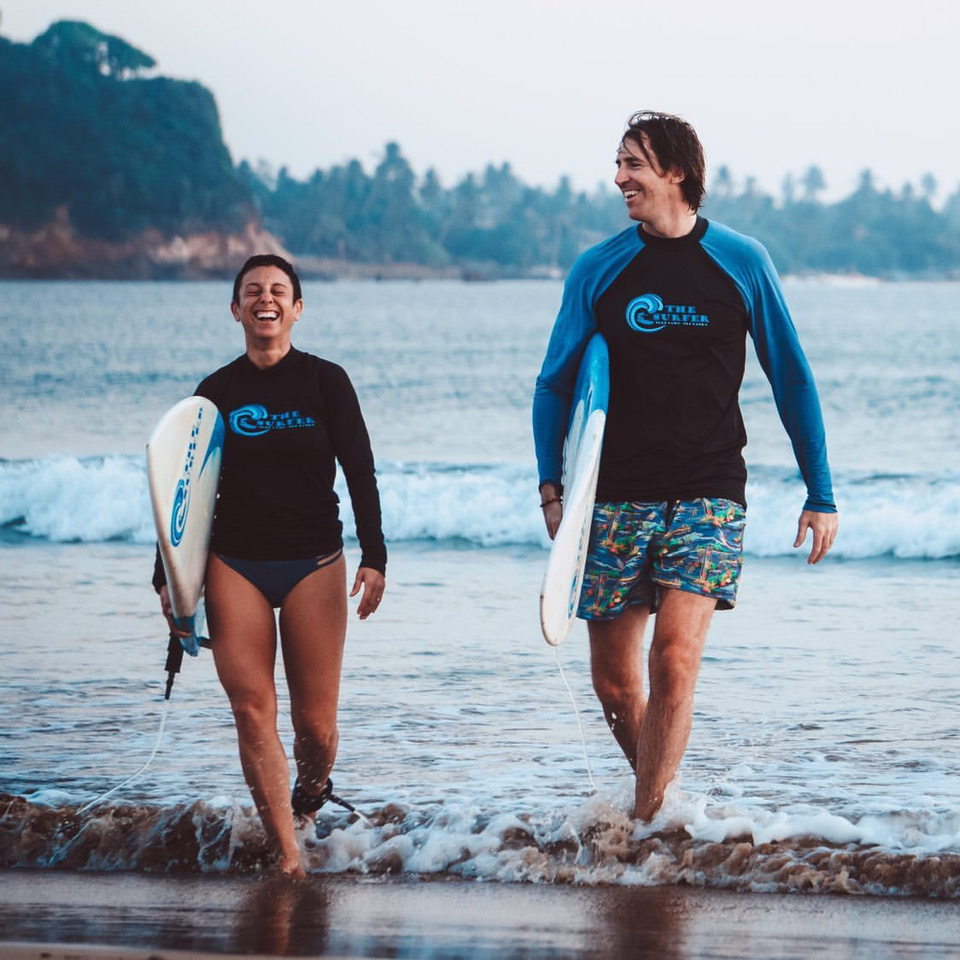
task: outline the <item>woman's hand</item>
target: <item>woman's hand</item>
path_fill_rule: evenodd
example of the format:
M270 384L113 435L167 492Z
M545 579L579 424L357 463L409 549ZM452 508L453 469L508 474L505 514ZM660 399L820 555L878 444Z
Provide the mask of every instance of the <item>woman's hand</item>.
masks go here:
M168 586L165 583L160 589L159 594L162 613L167 621L170 634L177 637L190 637L191 631L181 629L176 626L169 594Z
M358 616L362 621L377 610L385 589L385 578L383 574L373 568L365 567L359 567L354 584L349 597L355 597L363 587L363 592L358 607Z

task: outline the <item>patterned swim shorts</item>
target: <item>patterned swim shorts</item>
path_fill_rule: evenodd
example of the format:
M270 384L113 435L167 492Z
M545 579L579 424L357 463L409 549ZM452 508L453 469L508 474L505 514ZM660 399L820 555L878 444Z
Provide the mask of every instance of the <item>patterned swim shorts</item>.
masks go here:
M661 587L672 588L717 599L717 610L734 608L741 566L745 508L737 502L725 499L700 498L695 500L654 502L599 502L595 506L578 616L587 620L614 619L630 605L646 604L656 611Z

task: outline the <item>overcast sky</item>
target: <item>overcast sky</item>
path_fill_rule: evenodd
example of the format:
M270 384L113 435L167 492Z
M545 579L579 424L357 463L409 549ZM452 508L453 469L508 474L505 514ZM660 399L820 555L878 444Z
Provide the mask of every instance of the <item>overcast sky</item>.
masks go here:
M933 172L943 197L960 183L960 123L954 99L960 90L960 4L954 0L916 0L871 4L864 0L809 0L788 4L770 0L688 0L684 3L595 0L482 0L466 4L451 0L179 0L0 0L0 34L27 42L57 19L81 19L150 53L164 75L201 81L216 95L226 141L236 159L264 159L298 177L356 156L371 171L387 141L396 140L419 175L433 165L448 187L466 172L507 161L526 182L552 186L565 173L583 190L612 179L614 151L626 119L635 109L650 108L680 113L695 125L704 143L710 170L726 163L738 179L754 174L766 190L777 193L785 173L800 174L814 162L824 170L831 198L848 194L862 169L870 167L881 185L895 188Z

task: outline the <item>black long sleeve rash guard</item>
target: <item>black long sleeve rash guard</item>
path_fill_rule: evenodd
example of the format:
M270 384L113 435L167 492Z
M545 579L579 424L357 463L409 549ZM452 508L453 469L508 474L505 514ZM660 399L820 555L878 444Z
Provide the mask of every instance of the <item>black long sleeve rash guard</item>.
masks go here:
M255 560L288 560L333 552L342 546L342 524L339 518L339 499L333 488L339 461L350 493L362 555L360 565L385 572L386 556L373 455L356 393L345 371L339 365L293 348L278 364L259 370L245 354L201 381L195 393L214 402L223 415L226 429L222 472L210 549L217 554Z

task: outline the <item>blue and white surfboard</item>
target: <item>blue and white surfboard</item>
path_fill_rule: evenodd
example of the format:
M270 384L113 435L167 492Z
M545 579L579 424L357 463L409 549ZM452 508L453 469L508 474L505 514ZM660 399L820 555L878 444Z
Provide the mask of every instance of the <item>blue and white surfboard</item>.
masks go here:
M176 624L192 634L180 641L186 653L197 656L203 624L202 593L223 454L224 424L216 405L209 400L194 396L179 402L161 418L147 445L147 474L159 546Z
M552 546L541 590L540 615L543 634L549 644L557 646L565 639L575 618L581 592L595 498L609 397L609 355L606 341L598 332L589 341L582 358L572 397L571 413L564 451L563 485L564 491L563 517Z

